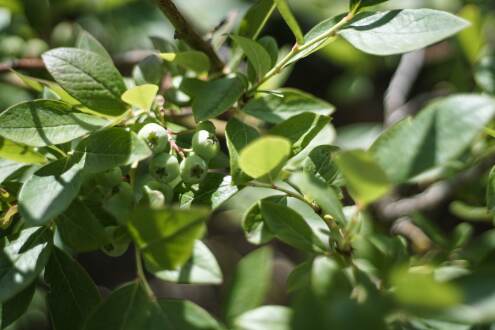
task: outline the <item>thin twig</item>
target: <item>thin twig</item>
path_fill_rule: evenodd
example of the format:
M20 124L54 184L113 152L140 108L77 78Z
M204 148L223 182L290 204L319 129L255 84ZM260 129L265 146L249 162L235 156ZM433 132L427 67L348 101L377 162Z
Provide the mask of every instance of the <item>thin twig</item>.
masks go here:
M139 280L142 284L146 293L152 300L156 300L156 297L147 280L143 266L142 259L140 251L136 246L135 249L135 254L136 270L137 276Z
M419 253L423 253L427 252L431 248L433 244L430 238L426 235L422 229L415 225L411 219L407 217L403 217L395 221L394 225L392 226L391 231L394 234L400 235L406 238L411 242L413 247L415 251Z
M185 41L191 48L204 52L209 57L214 71L217 72L223 72L224 64L211 45L204 40L195 30L192 26L180 12L173 2L170 0L156 0L159 7L175 28L177 37Z

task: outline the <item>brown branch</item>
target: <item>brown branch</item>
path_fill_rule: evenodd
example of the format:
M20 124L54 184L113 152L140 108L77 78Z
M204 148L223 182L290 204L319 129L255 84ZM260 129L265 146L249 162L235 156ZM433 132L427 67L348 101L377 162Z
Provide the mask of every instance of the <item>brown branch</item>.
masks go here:
M156 0L159 7L176 30L176 35L194 49L204 52L210 59L214 71L218 72L222 72L224 67L223 63L214 50L212 46L208 43L196 32L192 26L179 11L175 5L171 0Z
M423 253L427 252L431 248L433 244L430 238L426 235L422 229L415 225L411 219L407 217L403 217L395 221L391 229L392 234L400 235L406 238L410 241L415 252L419 253Z

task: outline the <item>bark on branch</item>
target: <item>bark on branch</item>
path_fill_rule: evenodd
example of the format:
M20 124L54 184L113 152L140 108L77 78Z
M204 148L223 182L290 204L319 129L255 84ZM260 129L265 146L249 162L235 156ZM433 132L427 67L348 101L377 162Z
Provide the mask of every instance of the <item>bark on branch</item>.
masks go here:
M191 48L204 52L209 57L214 71L219 72L223 72L224 65L211 45L204 40L195 30L192 26L180 12L172 1L173 0L156 0L159 7L174 27L178 37L186 42Z

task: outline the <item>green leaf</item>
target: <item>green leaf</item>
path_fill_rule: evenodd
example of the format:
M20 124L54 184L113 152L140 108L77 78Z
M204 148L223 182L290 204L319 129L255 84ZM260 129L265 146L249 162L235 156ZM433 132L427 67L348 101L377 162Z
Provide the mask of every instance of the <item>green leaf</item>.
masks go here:
M265 136L253 141L242 150L239 157L239 163L240 169L250 176L256 179L269 175L272 178L276 177L278 173L289 157L291 153L291 145L290 141L284 138L273 136Z
M387 1L389 0L351 0L350 3L350 9L352 10L357 7L360 8L377 5L377 4L382 3Z
M318 114L323 116L327 116L334 112L335 108L328 103L309 94L299 90L290 88L283 88L273 91L274 93L267 94L250 100L242 110L248 114L267 122L277 124L294 116L307 112Z
M103 57L104 57L110 62L112 62L112 59L110 55L103 46L96 38L86 31L82 31L79 35L76 43L76 47L85 50L93 52L98 54Z
M15 240L10 241L1 253L0 262L0 303L4 303L23 291L36 279L43 269L48 261L51 250L51 237L47 228L41 228L34 227L23 230Z
M490 172L489 175L487 185L486 196L486 200L487 208L491 211L489 212L495 213L495 167L493 167Z
M384 56L409 52L426 47L449 37L460 31L468 26L468 22L456 16L446 12L429 9L406 9L383 12L373 13L366 13L359 15L348 25L338 33L355 47L364 52L371 54Z
M0 138L0 158L20 163L31 164L41 164L46 162L45 156L28 146L19 144L3 138Z
M246 146L260 136L259 132L254 128L240 121L239 119L232 117L228 122L225 131L227 145L229 152L230 171L233 183L238 184L245 183L251 179L244 173L242 171L239 164L239 154Z
M193 193L191 198L183 205L202 205L210 207L213 210L219 207L237 192L238 188L232 184L232 178L221 173L208 173L206 177L199 185L198 189Z
M391 185L383 169L375 161L371 154L361 150L356 150L338 153L335 160L346 182L350 194L356 202L364 206L376 200L384 195L391 189Z
M322 241L317 237L301 215L289 207L267 201L261 201L260 208L265 222L272 233L280 240L298 249L309 252L324 253L326 248Z
M185 68L199 73L208 72L210 69L210 61L207 55L202 52L198 51L192 50L188 51L173 53L159 53L160 58L166 61L174 63Z
M79 192L82 182L82 162L76 163L66 159L60 159L41 168L32 175L23 185L19 193L18 202L20 214L27 222L33 225L44 225L65 211L70 205Z
M485 91L495 96L495 55L490 56L486 56L482 58L476 66L475 73L475 79L477 84Z
M147 144L142 140L133 132L118 127L114 127L93 134L79 143L74 153L80 155L85 155L84 169L93 172L102 172L118 166L128 165L146 158L150 157L152 153Z
M0 328L5 329L11 324L21 317L27 311L35 293L36 285L37 284L33 283L12 298L8 300L0 306L0 315L1 313Z
M159 87L155 85L151 84L145 84L138 86L134 87L126 91L122 96L122 100L128 104L142 110L146 111L150 110L159 89Z
M296 38L296 42L300 45L304 43L304 37L302 32L297 21L292 12L286 0L274 0L278 10Z
M197 122L203 121L212 118L216 117L225 112L237 102L244 92L247 86L245 78L238 75L229 75L227 77L215 80L208 81L198 92L194 99L192 107L194 116Z
M493 117L495 113L495 101L487 96L477 95L464 95L460 94L447 97L434 102L424 109L412 120L407 119L390 128L377 139L370 149L375 158L393 182L399 183L404 182L422 173L437 167L443 166L462 155Z
M47 298L47 302L50 312L52 322L54 329L81 329L87 317L97 304L99 304L101 299L98 291L92 280L83 268L74 259L58 248L54 248L50 257L44 274L44 278L49 287Z
M290 308L283 306L277 306L267 305L249 311L239 316L234 322L234 330L291 330L291 322L292 312Z
M268 247L258 249L244 257L239 263L231 281L225 303L224 314L228 324L232 325L235 319L243 313L259 306L262 304L269 289L272 278L272 266L273 251Z
M217 322L209 313L199 306L189 301L169 299L159 299L158 303L167 319L172 326L171 329L184 330L222 330L225 328Z
M126 89L124 82L119 72L108 59L96 53L85 50L73 48L60 48L48 51L43 55L43 60L48 70L55 80L72 96L78 100L84 105L93 110L102 114L112 116L119 116L125 112L127 108L120 98Z
M50 100L37 100L20 103L13 106L0 114L0 135L15 142L36 147L60 144L68 142L78 138L109 124L107 120L97 117L75 111L71 106L63 102Z
M148 266L154 271L163 270L173 270L184 265L192 255L195 241L203 236L205 229L205 221L209 212L204 209L177 209L173 208L161 209L153 209L139 208L134 211L128 224L128 229L136 244L143 254Z
M170 324L164 316L159 306L148 297L142 286L139 282L133 282L122 287L113 292L104 302L100 304L94 312L88 318L83 328L85 330L99 330L103 329L110 330L135 330L139 329L158 330L169 329Z
M242 19L239 26L237 33L238 35L255 40L257 39L273 12L276 6L273 0L258 0L250 7Z
M257 78L260 79L269 71L272 66L272 62L270 54L268 53L262 45L255 41L245 37L233 35L231 37L236 43L243 51L246 55L249 61L257 74Z
M339 148L329 145L321 145L311 150L303 164L303 169L306 174L312 175L316 177L324 182L328 184L333 184L339 177L339 172L334 160L334 157Z
M221 284L223 279L221 270L214 255L212 253L204 243L199 240L195 243L191 258L180 268L176 270L165 270L154 272L154 275L158 278L170 282L186 284Z
M29 166L27 164L15 162L8 160L0 158L0 184L11 177L12 176L18 171L27 166Z
M243 229L246 235L246 239L251 243L257 245L266 243L273 239L275 236L270 230L266 224L263 215L261 211L260 205L265 201L279 204L283 205L287 205L287 197L282 195L277 195L264 198L258 201L251 206L245 213L243 217L242 222Z
M292 144L292 150L293 154L297 154L306 147L319 132L329 123L330 117L317 115L313 113L301 113L290 118L274 127L270 130L270 134L287 138Z
M87 252L97 250L109 242L109 238L106 234L105 229L92 212L82 201L75 199L66 211L61 214L56 221L58 231L63 242L69 247L75 251L80 252Z

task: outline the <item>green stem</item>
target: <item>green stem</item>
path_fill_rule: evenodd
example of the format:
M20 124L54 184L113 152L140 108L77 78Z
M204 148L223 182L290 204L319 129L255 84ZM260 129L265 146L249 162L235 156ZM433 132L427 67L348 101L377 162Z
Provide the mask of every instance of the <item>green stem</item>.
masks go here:
M153 291L150 286L147 280L143 266L141 254L138 248L136 246L135 248L135 252L136 268L137 276L140 282L142 283L146 293L152 300L156 300L156 298Z
M314 205L307 200L301 195L292 191L276 185L274 184L269 184L258 182L251 182L246 185L253 187L262 188L264 188L276 190L282 192L288 196L294 198L295 198L309 205L315 212L319 212L320 211L318 207Z
M323 34L315 38L308 42L301 45L295 44L289 53L284 57L257 83L246 93L250 94L254 92L264 83L270 79L274 76L280 73L285 67L295 56L313 46L335 35L341 28L352 20L357 10L353 10L332 27Z

